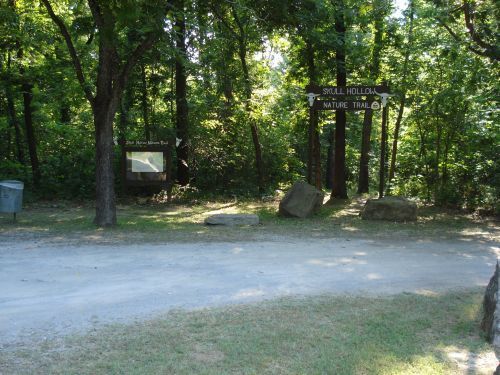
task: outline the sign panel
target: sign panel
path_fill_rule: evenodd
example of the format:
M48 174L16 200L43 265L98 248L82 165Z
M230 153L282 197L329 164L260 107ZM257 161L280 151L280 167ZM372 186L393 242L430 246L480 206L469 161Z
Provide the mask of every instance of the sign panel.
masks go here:
M379 94L385 93L389 93L389 87L381 85L379 86L327 86L307 85L306 88L306 93L312 93L321 96L331 97L342 96L373 96Z
M127 159L131 161L131 172L164 172L164 159L163 152L157 151L154 152L150 151L131 151L126 153Z
M360 100L356 101L334 100L315 100L313 105L313 109L318 110L336 110L357 111L369 109L378 110L382 107L379 101L366 101Z
M141 186L156 185L169 186L171 181L170 170L171 172L171 147L168 141L126 141L122 143L122 155L123 161L122 166L123 180L127 186Z

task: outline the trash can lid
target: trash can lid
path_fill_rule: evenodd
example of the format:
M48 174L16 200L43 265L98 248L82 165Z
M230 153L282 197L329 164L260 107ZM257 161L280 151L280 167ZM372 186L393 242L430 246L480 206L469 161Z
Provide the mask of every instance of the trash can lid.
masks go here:
M16 189L23 190L24 186L24 183L20 181L8 180L3 180L5 181L0 181L0 186L6 187L12 189Z

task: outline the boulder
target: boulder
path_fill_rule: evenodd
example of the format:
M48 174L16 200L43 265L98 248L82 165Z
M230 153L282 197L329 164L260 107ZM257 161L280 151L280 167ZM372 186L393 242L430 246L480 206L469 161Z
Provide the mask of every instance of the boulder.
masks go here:
M313 186L303 181L299 181L294 184L281 201L279 205L279 214L283 216L304 218L313 214L319 210L323 204L324 194Z
M500 271L498 262L497 260L496 268L493 276L492 276L486 289L483 301L483 318L481 322L481 329L486 333L486 339L493 345L497 358L500 354L500 302L498 296L499 279ZM494 374L500 375L500 365L499 363Z
M380 199L369 199L361 212L362 219L375 220L404 221L412 221L417 220L417 204L403 197L398 197L388 196Z
M498 327L498 320L500 313L499 308L499 302L497 297L499 282L498 283L499 271L499 265L497 261L496 269L493 276L492 276L486 289L483 301L483 318L481 324L482 329L486 334L486 338L491 343L495 343L497 340L497 346L500 347L500 327Z
M228 226L243 225L259 225L259 219L258 215L254 214L216 214L210 216L205 219L205 224L210 225L224 225Z

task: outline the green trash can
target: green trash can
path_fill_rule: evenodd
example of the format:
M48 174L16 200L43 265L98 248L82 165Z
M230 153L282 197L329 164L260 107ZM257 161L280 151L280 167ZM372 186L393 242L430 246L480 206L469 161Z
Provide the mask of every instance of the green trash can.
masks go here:
M0 212L9 213L13 213L15 220L16 213L20 212L22 209L23 194L24 184L22 181L12 180L4 180L0 182Z

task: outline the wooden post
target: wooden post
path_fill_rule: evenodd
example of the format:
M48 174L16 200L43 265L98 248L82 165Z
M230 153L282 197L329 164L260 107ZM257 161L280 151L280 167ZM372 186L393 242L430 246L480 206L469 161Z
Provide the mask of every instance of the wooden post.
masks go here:
M310 185L314 184L313 178L313 168L314 146L314 127L315 123L314 119L315 111L311 105L309 111L308 137L307 163L307 181Z
M382 122L381 135L380 158L379 183L379 199L383 197L384 192L385 174L386 149L387 135L387 130L388 108L388 103L383 107L382 114Z

